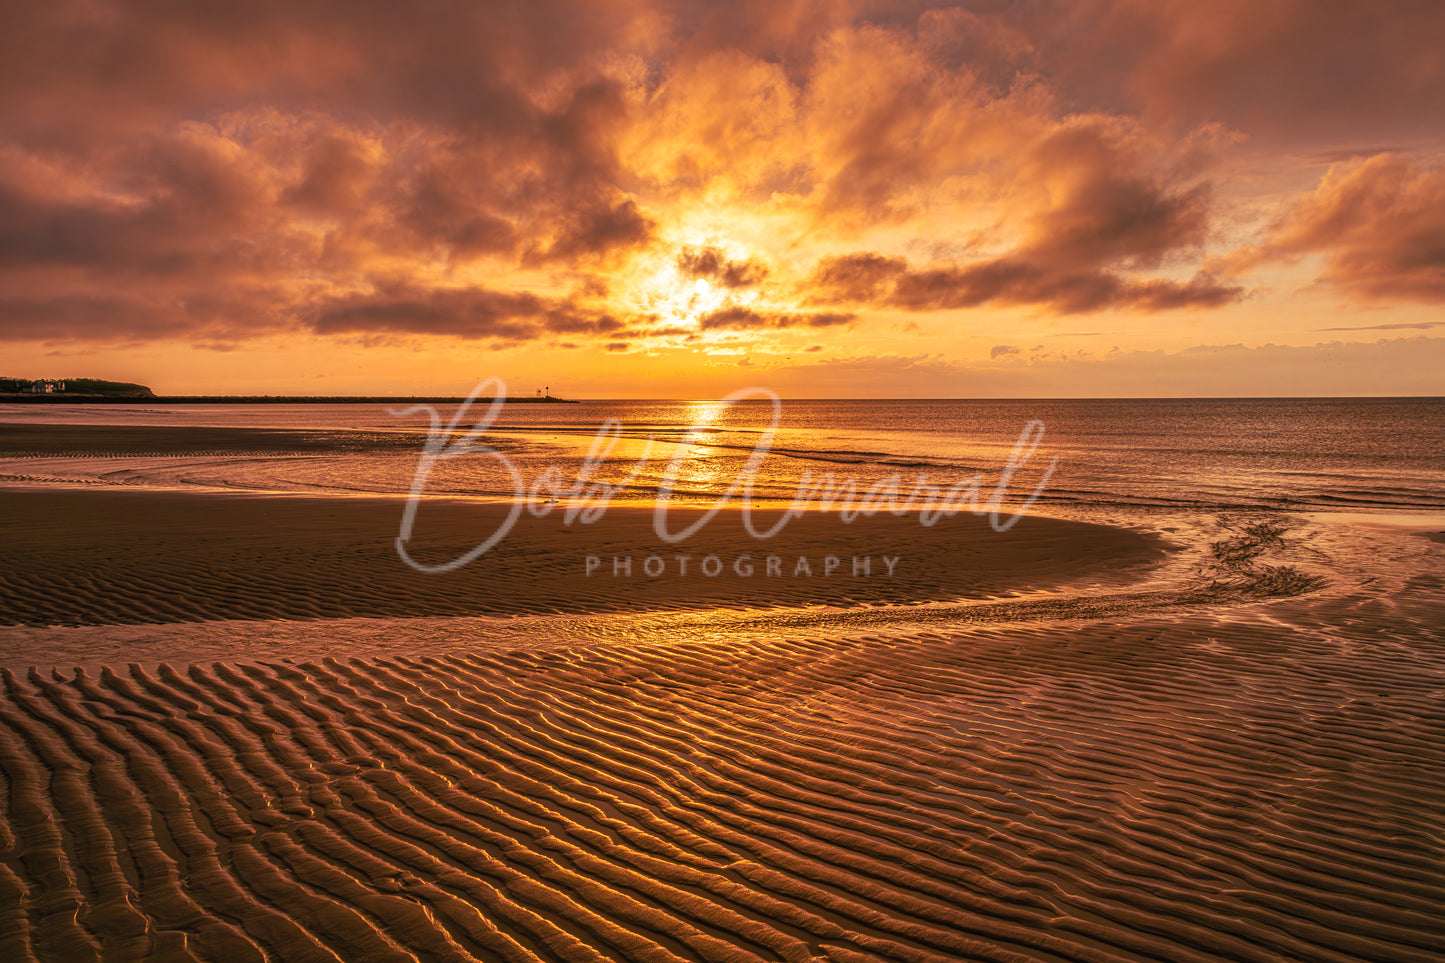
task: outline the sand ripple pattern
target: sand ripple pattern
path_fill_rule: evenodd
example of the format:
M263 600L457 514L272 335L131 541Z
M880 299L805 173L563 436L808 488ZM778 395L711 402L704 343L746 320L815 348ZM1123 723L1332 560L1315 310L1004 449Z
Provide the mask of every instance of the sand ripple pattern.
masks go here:
M1445 676L1439 639L1343 645L1259 619L1238 622L1172 620L1071 628L977 627L966 635L728 644L679 641L441 659L408 657L3 673L0 725L0 946L7 960L719 961L1350 960L1437 961L1445 951Z

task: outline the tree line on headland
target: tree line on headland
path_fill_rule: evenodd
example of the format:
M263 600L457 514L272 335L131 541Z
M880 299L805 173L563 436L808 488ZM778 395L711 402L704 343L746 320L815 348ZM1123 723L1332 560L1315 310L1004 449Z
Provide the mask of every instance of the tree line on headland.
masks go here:
M0 400L6 402L97 403L148 400L170 404L202 403L225 404L311 403L324 404L369 403L419 403L450 404L466 401L463 397L421 396L305 396L263 395L157 396L148 385L85 378L44 380L0 378ZM507 403L538 403L575 404L579 402L554 397L549 394L536 397L527 396L506 398ZM491 399L474 399L485 402Z
M138 384L89 378L43 379L32 379L7 377L0 379L0 394L36 398L51 396L119 398L154 398L154 394L148 386Z

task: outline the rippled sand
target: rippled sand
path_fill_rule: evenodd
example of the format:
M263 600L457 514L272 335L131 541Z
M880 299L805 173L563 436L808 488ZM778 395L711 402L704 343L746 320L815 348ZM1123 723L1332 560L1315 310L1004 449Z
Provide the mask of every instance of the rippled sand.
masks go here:
M750 536L738 511L723 512L683 542L670 544L657 537L650 509L612 505L592 524L566 523L562 506L539 518L526 511L495 549L448 573L417 572L403 564L394 547L403 514L401 499L274 497L164 492L6 491L0 499L0 521L13 562L0 566L0 625L136 624L230 619L407 618L447 616L623 612L662 608L923 602L936 599L968 598L1092 581L1118 582L1164 557L1164 541L1154 535L1070 521L1025 516L1005 532L993 531L987 518L967 514L928 525L886 515L842 523L836 514L808 513L763 542ZM493 503L427 502L418 513L408 551L421 563L436 566L460 557L503 527L510 506ZM701 516L695 508L669 512L669 531L679 532ZM777 511L758 514L759 528L776 523ZM662 575L647 577L648 558L658 558ZM702 573L708 556L717 558L717 575ZM868 559L868 574L854 574L854 559ZM769 556L780 560L776 574L766 568ZM897 559L890 575L885 558Z
M371 503L281 499L197 499L194 515L168 495L47 493L18 501L7 496L7 529L30 541L3 564L7 629L0 688L0 946L16 959L403 960L1439 960L1445 947L1445 546L1408 533L1299 530L1270 543L1293 562L1330 573L1329 584L1250 580L1218 563L1252 544L1237 525L1211 546L1184 546L1166 558L1156 535L1038 518L1001 536L983 529L924 530L890 518L856 536L859 552L912 544L927 576L765 588L735 577L705 601L671 586L565 590L590 546L569 545L567 531L518 530L511 580L462 569L443 591L398 564ZM647 549L648 525L620 515L608 536L620 551ZM473 537L443 511L428 534L438 551ZM178 659L190 634L224 646L229 634L234 656ZM798 551L837 543L838 532L799 527ZM738 535L718 528L714 550L736 551ZM354 621L227 622L323 616ZM104 639L132 638L127 656Z

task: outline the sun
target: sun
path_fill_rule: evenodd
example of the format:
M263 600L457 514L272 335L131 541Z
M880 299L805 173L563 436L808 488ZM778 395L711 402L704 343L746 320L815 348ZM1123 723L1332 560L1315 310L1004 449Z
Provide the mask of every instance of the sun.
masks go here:
M700 318L723 306L728 299L727 289L714 285L708 278L689 278L678 271L674 264L666 264L650 276L641 280L639 301L640 305L653 312L665 323L690 327L695 326Z

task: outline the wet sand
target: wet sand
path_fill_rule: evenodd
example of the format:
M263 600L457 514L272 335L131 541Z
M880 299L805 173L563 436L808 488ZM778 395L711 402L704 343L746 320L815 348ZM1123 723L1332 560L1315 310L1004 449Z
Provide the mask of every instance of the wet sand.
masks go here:
M0 422L0 459L17 459L71 457L87 458L153 456L166 457L216 454L285 455L391 451L414 453L418 447L418 437L401 432L300 430L292 428L275 428L105 425L101 426L45 423L17 424Z
M682 543L669 544L656 535L652 509L613 504L593 524L567 523L561 506L542 518L524 511L492 550L450 572L419 572L405 565L395 549L405 502L392 498L321 498L128 491L8 491L0 496L0 520L13 561L0 568L0 625L96 625L233 619L404 618L475 615L584 614L655 609L889 603L988 597L1067 584L1123 581L1165 556L1165 543L1155 536L1098 525L1026 516L1004 532L995 532L987 518L966 514L925 526L914 517L875 516L844 523L832 512L795 517L770 540L753 539L737 511L722 512ZM419 511L407 552L423 565L438 566L463 556L505 525L509 504L428 501ZM675 509L668 512L669 531L680 531L699 518L700 509ZM756 513L758 526L772 526L779 512Z
M1031 517L1001 535L972 517L930 529L897 517L845 526L826 516L797 520L764 550L725 515L686 543L688 555L901 556L894 578L589 578L585 557L663 554L646 512L612 509L595 528L528 519L484 559L442 576L407 570L393 552L400 501L65 491L4 492L3 622L121 633L121 623L374 617L389 627L391 651L356 659L339 633L331 655L256 654L236 622L237 658L187 663L147 650L83 669L0 661L0 948L21 960L1003 961L1438 960L1445 951L1445 599L1438 544L1405 536L1419 570L1389 587L1342 581L1292 598L1182 595L1173 611L1040 607L1029 594L1122 596L1170 558L1160 538L1124 529ZM406 650L407 625L479 613L538 627L574 616L593 624L593 642L430 656ZM709 638L685 623L717 611L788 613L818 602L859 616L853 628L794 635L781 626ZM413 544L440 560L492 531L503 506L427 505ZM978 599L993 620L970 623L917 602ZM608 639L607 626L671 611L671 625ZM914 610L935 624L891 630L889 619Z

